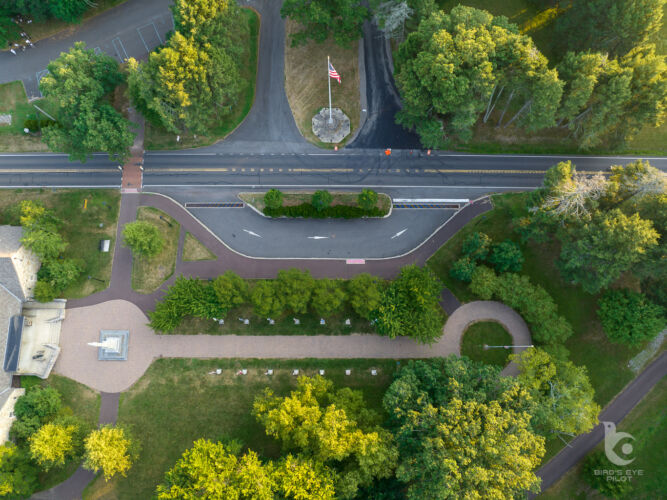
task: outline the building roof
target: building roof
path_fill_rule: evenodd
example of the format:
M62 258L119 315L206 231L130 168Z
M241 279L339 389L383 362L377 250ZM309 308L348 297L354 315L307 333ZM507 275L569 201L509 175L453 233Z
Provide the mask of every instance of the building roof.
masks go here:
M20 316L22 309L22 301L8 291L1 283L0 285L0 359L4 360L7 346L8 336L11 321L14 316ZM11 386L12 375L0 369L0 393Z
M21 239L23 232L22 227L18 226L0 225L0 257L10 257L22 246Z
M14 263L10 257L0 257L0 285L4 286L6 290L12 294L17 298L21 300L25 300L25 295L18 276Z

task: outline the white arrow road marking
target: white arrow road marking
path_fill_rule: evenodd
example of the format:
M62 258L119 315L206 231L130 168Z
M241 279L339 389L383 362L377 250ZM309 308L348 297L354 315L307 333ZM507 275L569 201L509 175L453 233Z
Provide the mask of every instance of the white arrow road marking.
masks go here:
M308 237L308 239L313 239L317 240L322 239L327 239L330 237L324 236L310 236L312 237Z
M396 238L400 236L407 231L407 228L398 232L390 238L392 239Z
M252 231L245 229L243 229L243 231L253 236L260 238L262 238L262 236Z

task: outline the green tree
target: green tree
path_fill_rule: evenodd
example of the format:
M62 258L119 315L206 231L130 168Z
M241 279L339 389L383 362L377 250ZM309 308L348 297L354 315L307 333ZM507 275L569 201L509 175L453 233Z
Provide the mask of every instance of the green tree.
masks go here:
M48 281L42 280L38 280L35 285L34 290L34 298L39 302L45 303L51 301L58 296L58 293Z
M81 21L83 15L90 5L86 0L49 0L49 12L54 17L69 23L77 23Z
M332 382L318 376L311 378L301 376L298 381L297 388L286 397L278 397L268 388L263 395L256 398L253 407L253 414L265 428L267 434L280 440L285 450L299 450L315 461L336 469L335 484L336 497L353 499L359 487L371 484L374 479L390 477L398 456L389 432L376 425L368 427L368 422L378 420L376 415L371 419L367 414L362 417L363 400L360 394L353 396L356 391L346 390L334 391ZM367 426L361 427L360 422L366 421ZM362 402L353 406L349 401Z
M607 290L598 301L598 307L597 314L607 335L612 342L625 344L633 346L652 339L665 328L666 323L664 307L651 302L644 294L625 289Z
M608 476L600 474L600 470L616 470L616 465L611 463L607 458L604 452L600 451L596 451L589 454L584 461L583 472L582 476L587 483L606 497L615 498L625 498L627 494L632 488L630 481L611 481L607 480Z
M288 270L279 270L276 281L277 290L282 295L285 306L295 314L305 314L309 305L315 282L308 270L301 271L293 268Z
M517 244L508 239L503 242L493 245L488 260L494 267L497 272L517 272L521 271L522 266L524 259L522 252Z
M263 317L276 317L280 316L284 313L285 303L282 293L279 288L279 284L273 280L261 280L256 282L251 291L250 296L253 306L253 310L256 315Z
M75 454L77 429L75 425L67 425L52 423L48 423L44 425L29 438L31 456L45 471L55 466L63 466L67 458L71 457Z
M333 199L332 195L328 191L324 190L317 190L312 194L311 204L315 207L317 211L321 211L325 209L330 206Z
M517 362L520 372L518 380L530 393L535 405L531 426L540 434L548 437L554 434L566 434L572 436L588 432L598 423L599 406L594 399L594 392L588 377L586 367L579 367L568 361L561 361L552 357L544 349L528 348L519 355L512 355L512 359Z
M24 231L21 241L26 247L32 251L43 261L48 261L56 259L67 247L67 244L60 234L48 228L41 227L38 225L33 225Z
M265 193L264 198L264 203L267 208L276 209L282 207L283 198L283 194L280 190L276 189L271 189Z
M438 498L500 498L511 497L525 489L536 491L540 481L532 471L539 464L544 452L544 438L534 435L530 430L530 415L523 409L530 400L529 396L511 380L500 378L498 368L452 357L428 362L412 362L401 371L385 395L384 406L389 415L400 454L396 477L408 485L407 499Z
M219 303L221 309L226 314L232 308L242 305L246 300L248 296L248 286L246 281L232 271L228 270L223 274L219 276L214 280L212 285Z
M130 248L133 253L142 258L150 258L155 256L161 252L164 246L164 239L156 226L147 221L141 220L126 223L122 232L124 245Z
M99 429L92 431L86 439L84 445L85 451L83 467L96 473L101 470L106 481L118 474L125 476L138 455L138 445L123 428L106 425Z
M494 295L498 287L498 280L494 271L486 266L479 266L473 270L470 286L470 291L484 300L490 300Z
M641 260L644 254L658 243L658 234L653 227L651 222L640 218L638 213L628 217L617 208L608 212L596 214L591 222L572 229L563 243L558 265L563 277L567 280L581 285L586 292L593 294L608 286L633 265Z
M85 161L90 154L100 151L106 151L112 161L122 162L129 157L135 134L130 131L130 122L111 106L105 99L124 78L115 59L103 53L97 54L92 50L85 48L85 43L77 42L67 53L63 53L47 66L49 73L40 80L40 89L43 95L57 105L56 114L58 125L45 128L42 132L43 140L51 150L67 152L72 160Z
M373 313L379 306L381 299L381 291L382 285L379 278L372 276L367 273L362 273L347 281L347 285L348 299L355 312L360 316L367 319L371 319Z
M78 262L72 259L56 259L43 264L39 274L44 276L43 278L55 291L60 292L64 290L75 281L80 276L82 269Z
M291 42L292 46L304 45L310 39L322 44L331 34L335 43L342 47L347 47L350 43L362 37L362 26L364 21L370 17L368 9L355 0L330 0L326 2L319 2L303 0L285 0L280 11L282 18L288 17L301 25L301 30L291 35Z
M357 202L360 207L365 210L370 210L376 206L378 199L378 195L375 191L368 189L362 189L361 193L357 196Z
M464 256L467 256L474 262L482 261L486 259L490 251L492 242L490 237L484 233L480 232L475 232L467 236L462 245L462 252Z
M471 282L474 272L476 268L476 263L468 256L464 256L453 263L451 268L449 272L450 276L458 280L465 282Z
M315 282L312 294L311 305L312 309L320 316L327 317L339 312L345 303L346 297L345 291L338 280L320 279Z
M60 393L51 387L44 388L37 386L27 390L25 394L19 397L16 402L14 409L14 414L16 418L10 430L10 437L20 443L26 440L44 424L53 420L61 409L62 405L62 401Z
M30 496L36 489L38 485L38 471L33 464L27 451L24 450L9 442L0 446L0 496L7 498L25 498Z
M378 333L394 338L398 336L409 336L422 343L431 344L442 335L442 316L439 300L442 289L442 284L429 268L421 268L414 265L410 265L402 268L398 277L383 291L381 301L376 313L377 321L376 326Z
M279 462L273 474L273 478L277 485L277 489L286 499L303 500L333 500L334 496L333 474L328 468L306 459L288 455Z
M613 0L588 0L586 1L574 1L557 22L557 29L558 39L563 41L572 50L587 50L608 52L613 55L619 55L624 54L636 46L645 43L660 30L665 0L630 0L621 2Z

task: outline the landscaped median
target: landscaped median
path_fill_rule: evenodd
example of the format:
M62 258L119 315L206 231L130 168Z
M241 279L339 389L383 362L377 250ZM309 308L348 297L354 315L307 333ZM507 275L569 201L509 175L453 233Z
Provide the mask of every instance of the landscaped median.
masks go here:
M272 189L266 192L259 192L239 193L239 198L261 214L270 217L336 218L386 217L391 214L392 203L391 198L386 194L364 189L360 192L330 192L325 190L311 191L296 191L282 192L276 189Z

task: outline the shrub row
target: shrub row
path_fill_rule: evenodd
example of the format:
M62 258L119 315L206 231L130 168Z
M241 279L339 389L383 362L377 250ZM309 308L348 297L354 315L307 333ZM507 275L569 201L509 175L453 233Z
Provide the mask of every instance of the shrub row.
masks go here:
M283 216L292 217L319 218L343 218L348 219L366 217L381 217L387 214L386 212L375 207L370 209L366 209L356 206L339 205L329 206L319 210L310 203L303 203L303 204L292 206L282 206L275 208L264 207L263 214L272 217L279 217Z
M524 257L518 245L508 239L500 243L493 243L490 237L484 233L476 232L468 236L462 244L462 257L453 263L449 274L454 278L466 282L470 282L477 265L484 262L492 265L497 272L519 272L522 268Z
M528 276L509 273L498 275L491 269L485 266L479 266L474 270L470 286L470 290L484 300L496 299L517 310L530 327L534 340L543 344L557 344L563 342L572 335L572 327L566 319L558 314L557 306L550 295L541 286L532 284Z

